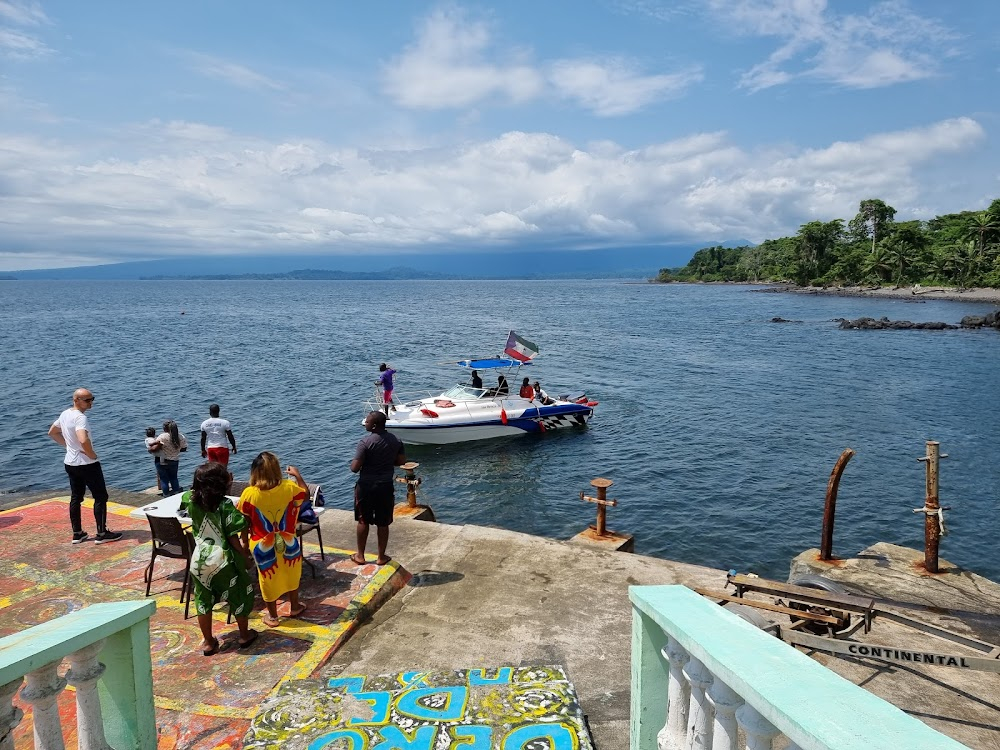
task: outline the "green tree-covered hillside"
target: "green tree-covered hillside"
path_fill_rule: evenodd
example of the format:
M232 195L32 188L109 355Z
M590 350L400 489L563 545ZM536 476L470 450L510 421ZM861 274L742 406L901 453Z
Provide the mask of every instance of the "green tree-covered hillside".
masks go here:
M802 225L795 236L767 240L756 246L726 248L719 246L699 249L684 268L660 270L657 281L789 282L804 285L892 284L899 286L917 283L965 287L1000 287L1000 199L994 200L986 211L942 215L928 221L895 222L896 210L877 198L860 202L858 214L848 221L837 219L827 222L815 221Z

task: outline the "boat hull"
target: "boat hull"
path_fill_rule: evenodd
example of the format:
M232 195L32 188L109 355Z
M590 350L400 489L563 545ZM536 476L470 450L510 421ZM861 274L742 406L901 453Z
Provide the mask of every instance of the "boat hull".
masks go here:
M496 407L487 418L463 418L458 414L443 416L431 409L438 416L434 417L422 414L419 410L412 411L403 418L390 418L386 426L387 430L401 439L404 443L414 445L439 445L547 432L552 430L564 428L585 428L593 412L592 408L568 403L557 406L525 409L519 409L515 412L518 416L506 416L506 411Z

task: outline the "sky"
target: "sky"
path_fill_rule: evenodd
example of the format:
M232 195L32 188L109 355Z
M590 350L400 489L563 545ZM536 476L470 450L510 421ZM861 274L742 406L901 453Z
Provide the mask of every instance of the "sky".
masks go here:
M829 0L561 0L495 3L173 0L169 3L0 0L0 272L193 255L302 254L331 255L492 251L538 246L565 250L763 239L793 234L804 222L854 217L863 199L880 198L897 209L897 220L926 219L948 212L983 209L1000 194L1000 4L991 0Z

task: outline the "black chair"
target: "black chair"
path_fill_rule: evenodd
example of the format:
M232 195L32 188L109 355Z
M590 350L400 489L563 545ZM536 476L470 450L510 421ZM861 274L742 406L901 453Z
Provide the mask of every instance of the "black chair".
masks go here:
M177 518L156 516L146 514L152 536L152 553L150 562L145 571L145 580L147 584L145 595L149 597L155 561L158 556L185 560L185 567L180 599L185 605L184 619L188 618L191 595L190 566L194 548L194 537L185 530Z
M314 563L306 558L302 537L306 534L314 532L317 534L321 556L321 560L325 561L325 553L323 545L322 534L319 519L314 523L308 523L298 522L296 525L296 534L303 546L303 561L309 565L313 578L316 579L316 569ZM314 510L319 514L323 512L324 508L315 506L315 501L319 493L321 486L317 484L307 483L310 500L312 501Z

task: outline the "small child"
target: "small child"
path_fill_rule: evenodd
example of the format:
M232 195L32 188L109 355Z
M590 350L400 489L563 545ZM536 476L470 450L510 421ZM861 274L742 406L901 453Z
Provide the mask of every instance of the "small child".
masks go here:
M148 452L151 445L156 442L156 431L155 427L148 427L145 431L146 436L145 441L145 445ZM158 453L153 453L154 457L154 467L156 478L156 485L157 489L160 489L160 485L159 468L160 458ZM159 496L163 497L163 492L161 491Z
M254 603L254 591L247 569L249 552L240 539L240 533L249 528L249 521L226 497L232 477L224 465L209 461L196 469L191 489L182 496L182 507L190 516L195 543L190 568L198 623L203 636L202 652L206 657L218 653L220 643L213 635L213 608L218 601L226 602L239 630L238 648L245 649L256 641L259 633L248 628L248 619Z
M145 445L148 453L150 447L156 442L156 427L147 427L145 431L146 438L145 439ZM159 465L160 459L158 454L154 453L154 463Z

